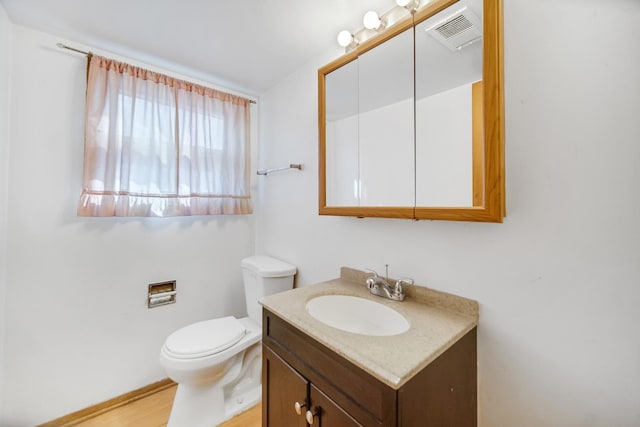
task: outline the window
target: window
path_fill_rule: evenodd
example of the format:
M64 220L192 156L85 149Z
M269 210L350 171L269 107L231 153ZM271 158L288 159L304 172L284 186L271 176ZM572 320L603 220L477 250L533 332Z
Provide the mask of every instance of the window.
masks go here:
M78 207L78 216L151 216L158 217L188 215L247 214L252 212L249 185L249 171L250 153L249 134L250 124L249 100L98 56L93 56L90 61L87 86L83 188Z

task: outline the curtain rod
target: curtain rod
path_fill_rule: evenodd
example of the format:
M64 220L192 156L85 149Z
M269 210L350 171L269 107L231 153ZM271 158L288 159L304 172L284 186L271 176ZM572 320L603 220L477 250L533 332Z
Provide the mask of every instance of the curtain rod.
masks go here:
M93 55L91 54L93 53L84 51L71 47L70 47L61 43L57 43L56 46L60 48L69 50L77 52L88 56L89 55Z
M93 55L93 53L89 51L89 52L77 49L66 45L61 43L55 43L58 48L70 50L79 53L89 56ZM252 104L257 104L257 101L250 99L249 98L249 102Z

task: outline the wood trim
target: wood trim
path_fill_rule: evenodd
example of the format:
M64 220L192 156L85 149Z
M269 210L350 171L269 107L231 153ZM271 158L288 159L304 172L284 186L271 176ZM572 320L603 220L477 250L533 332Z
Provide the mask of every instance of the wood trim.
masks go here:
M503 63L503 15L502 8L503 0L484 0L484 38L483 79L484 83L485 145L485 208L490 216L497 222L501 222L506 213L505 201L504 122Z
M483 116L483 82L479 81L472 84L472 94L471 98L472 106L472 178L473 182L472 186L473 202L474 207L483 206L484 196L484 187L483 189L484 174L483 161L484 157L483 152L484 147Z
M427 5L423 8L416 12L414 16L414 26L421 22L436 14L454 4L460 0L437 0Z
M416 216L415 214L416 219L446 220L453 221L486 222L499 222L488 212L484 206L480 206L476 207L466 207L462 208L458 207L441 207L437 208L425 207L415 207Z
M106 401L67 415L41 425L37 427L68 427L73 426L107 412L151 395L171 387L175 386L175 382L167 378L133 391L129 392Z
M414 219L414 207L395 207L391 206L387 207L359 207L355 206L351 207L329 207L321 204L319 211L319 215L349 216L361 218L368 217L408 219Z
M319 164L318 169L318 186L319 208L320 214L322 214L322 210L326 205L326 123L325 80L325 76L328 72L323 71L323 69L318 69L318 142L318 160Z

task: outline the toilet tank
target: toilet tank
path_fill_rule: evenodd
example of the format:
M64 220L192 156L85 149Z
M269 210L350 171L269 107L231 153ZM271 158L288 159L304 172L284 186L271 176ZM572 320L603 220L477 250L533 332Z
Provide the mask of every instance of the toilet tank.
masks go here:
M246 258L241 261L247 311L250 319L259 324L262 320L260 300L263 296L269 295L287 290L293 288L293 278L296 272L296 267L283 261L268 256L258 255Z

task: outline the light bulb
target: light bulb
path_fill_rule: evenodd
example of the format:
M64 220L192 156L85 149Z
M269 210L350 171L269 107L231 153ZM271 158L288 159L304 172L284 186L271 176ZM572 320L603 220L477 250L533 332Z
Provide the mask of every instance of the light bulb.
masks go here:
M419 0L396 0L396 4L401 7L403 7L411 11L415 11L418 8L419 4Z
M345 30L342 30L338 35L338 44L342 47L346 47L350 45L354 42L354 37L349 31Z
M363 24L365 28L369 29L376 30L384 28L384 22L379 18L378 14L374 11L368 11L363 18Z

